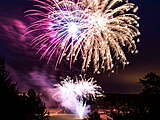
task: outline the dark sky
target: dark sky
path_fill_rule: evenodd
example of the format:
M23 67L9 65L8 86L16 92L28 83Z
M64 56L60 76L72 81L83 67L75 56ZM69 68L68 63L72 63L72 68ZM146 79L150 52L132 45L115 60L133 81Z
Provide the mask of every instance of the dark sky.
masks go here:
M155 72L159 73L160 71L160 29L159 31L160 25L160 0L131 0L139 6L138 14L141 18L139 22L140 22L140 30L141 34L140 38L141 42L137 45L139 52L138 54L133 56L129 56L130 65L129 65L123 69L118 69L116 73L112 74L109 78L105 72L99 75L94 75L96 80L98 80L98 82L106 92L121 93L136 93L140 92L141 88L140 84L138 82L139 78L143 77L145 73L151 72ZM19 79L21 87L25 84L30 84L26 86L35 86L38 84L32 84L32 81L26 81L26 73L36 70L45 73L42 69L48 66L39 65L44 62L39 61L38 57L33 55L33 53L27 47L28 45L23 44L23 39L21 44L27 48L25 50L18 47L17 42L13 42L18 39L16 35L13 35L17 32L15 31L7 34L3 31L2 27L3 25L15 27L17 23L12 21L13 20L25 21L24 14L23 15L24 10L28 8L30 5L28 0L0 0L0 32L1 30L0 37L0 55L5 57L8 65L10 70L16 71L14 76L20 75L21 77ZM4 38L5 35L11 34L12 36L8 38ZM50 72L51 75L54 72Z

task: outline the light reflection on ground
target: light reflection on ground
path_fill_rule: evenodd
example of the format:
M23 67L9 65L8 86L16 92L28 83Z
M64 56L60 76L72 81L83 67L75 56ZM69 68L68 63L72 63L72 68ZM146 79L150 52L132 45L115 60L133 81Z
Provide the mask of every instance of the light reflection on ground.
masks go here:
M55 114L53 115L52 113L51 118L50 120L75 120L75 115L73 114Z
M48 110L50 113L51 119L49 120L82 120L77 118L76 119L75 114L71 114L67 113L63 110L59 108L55 109L48 109Z

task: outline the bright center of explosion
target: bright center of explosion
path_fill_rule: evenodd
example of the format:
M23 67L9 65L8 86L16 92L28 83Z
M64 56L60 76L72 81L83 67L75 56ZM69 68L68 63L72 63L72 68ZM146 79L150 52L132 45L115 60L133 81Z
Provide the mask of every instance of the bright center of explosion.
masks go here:
M76 23L72 22L68 24L68 30L69 34L73 35L71 36L74 37L75 37L78 31L78 25Z
M102 15L98 13L94 13L92 16L90 16L88 20L91 26L93 26L94 29L102 31L101 30L107 29L106 28L106 23L108 22L105 22L109 20L108 19L106 16L102 16Z

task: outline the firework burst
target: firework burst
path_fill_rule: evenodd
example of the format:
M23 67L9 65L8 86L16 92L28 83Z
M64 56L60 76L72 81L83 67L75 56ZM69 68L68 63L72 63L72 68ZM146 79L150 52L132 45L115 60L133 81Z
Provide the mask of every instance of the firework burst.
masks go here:
M61 63L62 59L65 58L70 61L70 67L77 59L80 54L83 60L82 67L82 71L86 71L88 67L93 66L95 72L99 73L103 70L113 70L115 62L119 62L124 65L129 63L124 52L124 48L128 48L128 52L137 53L135 41L140 34L139 30L137 29L139 25L137 21L139 17L135 15L137 8L133 3L130 3L126 0L32 0L37 2L35 9L30 10L26 11L26 16L37 16L37 20L30 25L26 34L32 33L35 38L32 40L32 44L38 49L38 52L42 52L42 58L47 57L49 62L54 54L58 54L56 66Z
M79 76L81 77L75 79L75 80L70 78L72 77L68 77L63 81L59 84L54 85L54 89L52 89L52 93L54 94L51 94L52 98L58 102L60 102L62 106L70 110L74 113L75 113L80 117L78 118L82 118L89 113L89 106L86 105L86 100L88 100L90 98L95 99L97 94L101 94L100 89L101 91L101 87L96 84L96 81L93 80L93 78L86 79L85 77Z
M93 78L86 79L84 76L83 78L81 74L78 79L78 77L77 76L75 80L70 77L65 78L63 82L62 80L61 83L56 85L55 86L60 89L61 93L63 92L61 91L66 92L63 94L68 94L66 93L67 91L69 95L71 91L72 94L72 92L78 97L81 99L85 98L88 99L91 95L94 99L96 95L96 94L100 94L100 92L98 92L98 89L101 89L101 87L97 85Z

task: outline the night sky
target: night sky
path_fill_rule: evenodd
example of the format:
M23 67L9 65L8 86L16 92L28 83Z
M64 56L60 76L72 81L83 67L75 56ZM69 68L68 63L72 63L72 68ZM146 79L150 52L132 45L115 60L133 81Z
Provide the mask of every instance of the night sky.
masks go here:
M40 83L44 84L44 81L38 81L40 75L45 79L56 79L57 72L51 69L54 69L47 64L43 60L41 61L39 60L39 56L34 54L32 50L26 40L21 37L24 31L25 26L29 23L25 20L23 12L31 6L30 2L27 0L1 0L0 3L0 56L5 56L8 71L11 71L11 76L15 79L18 84L20 89L23 88L32 87L37 88L41 87ZM141 42L137 44L138 49L139 53L135 55L128 55L129 60L131 65L126 66L124 69L120 67L114 74L109 74L103 73L99 75L94 75L95 78L102 87L105 92L120 93L138 93L141 91L141 87L139 83L138 84L139 78L143 77L145 73L151 72L155 72L159 73L160 71L160 29L159 31L160 25L160 0L131 0L139 6L138 14L141 18L139 22L140 22L140 30L141 34L140 39ZM30 77L33 75L38 76L37 78ZM56 81L52 80L52 83Z

